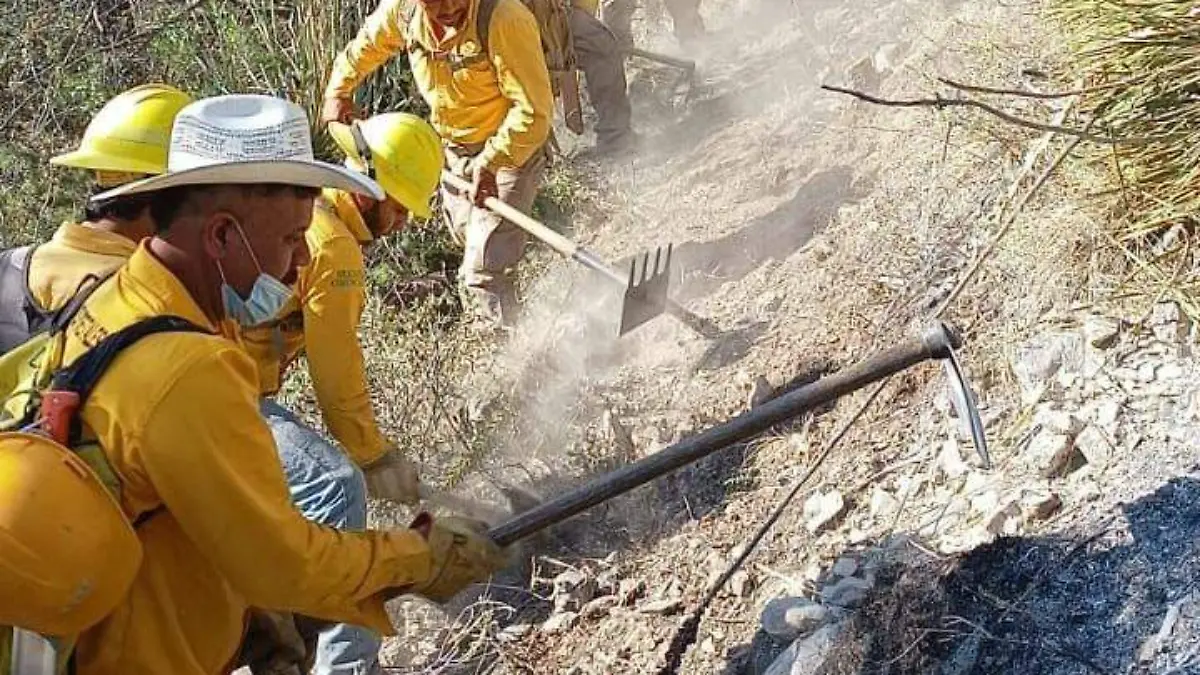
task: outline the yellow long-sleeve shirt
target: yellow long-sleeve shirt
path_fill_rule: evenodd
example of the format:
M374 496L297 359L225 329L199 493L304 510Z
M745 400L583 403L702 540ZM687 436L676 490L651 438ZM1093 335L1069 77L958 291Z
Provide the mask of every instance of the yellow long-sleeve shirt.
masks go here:
M136 249L137 243L123 236L82 224L63 223L49 241L37 247L30 261L28 277L31 295L43 309L54 310L63 306L73 297L88 276L101 278L110 274L122 265Z
M308 522L293 508L269 429L259 415L257 368L227 326L220 335L179 281L143 245L107 284L96 290L68 328L66 358L69 362L106 335L143 318L175 314L215 333L168 333L149 336L123 352L99 381L81 413L86 433L96 437L122 484L121 505L131 519L163 507L137 529L145 556L134 585L113 614L81 636L76 657L81 675L208 675L227 671L241 641L245 614L249 606L292 611L392 632L383 604L396 590L429 577L430 550L421 536L413 532L339 532Z
M365 303L365 266L361 246L373 239L349 194L328 189L317 202L312 223L305 234L312 261L300 270L293 297L280 313L281 319L265 327L244 331L243 338L248 350L259 366L263 393L272 394L279 389L283 376L302 351L307 354L308 368L326 426L357 463L364 466L377 459L394 445L379 430L369 396L364 361L357 335Z
M542 50L536 18L519 0L498 0L490 22L488 38L489 54L481 55L481 44L476 33L477 0L472 0L464 28L448 30L438 39L421 4L407 0L383 0L335 61L325 95L329 98L348 98L364 79L400 51L408 50L413 77L431 110L431 123L444 139L461 145L484 144L479 160L490 169L520 167L547 142L553 112L553 97L549 75Z

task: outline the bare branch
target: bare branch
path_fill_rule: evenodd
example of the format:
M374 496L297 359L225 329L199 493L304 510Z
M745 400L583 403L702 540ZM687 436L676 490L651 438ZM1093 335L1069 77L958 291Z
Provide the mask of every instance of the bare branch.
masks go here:
M961 83L946 77L938 77L937 80L941 83L959 90L979 93L1014 96L1034 99L1049 100L1064 98L1109 90L1132 84L1135 80L1125 80L1109 84L1058 92L1042 92L997 88Z
M890 107L932 107L938 109L944 109L950 107L969 107L979 109L1012 124L1039 131L1062 134L1096 143L1109 144L1119 143L1132 144L1153 142L1168 139L1173 135L1154 137L1123 138L1108 136L1099 136L1083 130L1047 124L1029 120L1012 115L987 104L970 99L947 99L939 96L929 99L892 100L883 98L855 90L831 85L820 85L824 90L845 94L873 104Z
M1002 222L999 230L985 249L982 251L937 310L934 316L941 316L945 311L958 297L978 272L982 265L994 252L1017 220L1018 216L1036 193L1049 179L1057 169L1083 139L1077 136L1063 149L1058 154L1040 175L1031 187ZM1096 118L1092 118L1083 130L1088 131ZM1015 189L1019 182L1013 183Z

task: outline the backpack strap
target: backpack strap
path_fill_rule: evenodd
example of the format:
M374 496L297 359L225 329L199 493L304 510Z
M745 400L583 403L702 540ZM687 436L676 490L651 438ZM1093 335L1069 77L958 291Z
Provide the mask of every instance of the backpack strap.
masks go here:
M486 55L490 61L491 54L490 47L490 26L492 17L500 0L478 0L476 23L476 31L482 54Z
M0 354L6 353L34 336L47 331L60 332L67 325L90 296L112 274L101 276L90 274L83 278L70 299L63 306L53 310L45 308L34 295L31 286L32 261L39 245L30 245L21 247L0 251Z
M23 308L30 336L35 335L46 330L60 330L75 314L92 292L107 276L101 277L89 273L81 281L70 299L64 306L54 310L45 308L32 293L32 261L40 244L34 244L13 250L9 263L13 268L22 274L22 283L20 287L23 297Z
M17 271L23 275L23 292L27 302L32 304L36 304L29 286L31 263L33 256L40 244L32 244L11 250L11 255L9 258L9 264Z
M59 371L53 378L52 389L59 391L69 391L79 395L81 405L86 402L99 379L116 357L125 349L143 338L153 334L167 332L209 332L185 319L174 316L156 316L128 326L106 337L67 367Z
M116 357L125 349L143 338L153 334L167 332L210 332L190 322L177 316L157 316L130 325L106 337L78 358L69 366L57 372L52 379L50 391L74 394L77 398L68 436L68 446L78 445L82 435L82 427L78 413L83 407L95 386Z
M47 317L48 323L46 328L54 332L60 332L65 329L91 295L96 290L116 272L103 276L89 274L82 279L70 300L57 310L48 313Z

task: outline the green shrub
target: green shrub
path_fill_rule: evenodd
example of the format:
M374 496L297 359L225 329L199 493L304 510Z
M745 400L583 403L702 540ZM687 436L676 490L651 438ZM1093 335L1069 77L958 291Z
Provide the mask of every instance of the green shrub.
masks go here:
M89 184L81 172L52 168L46 163L50 156L74 147L91 116L107 99L137 84L156 81L173 84L198 97L228 93L269 93L300 102L315 123L324 84L334 57L356 31L377 0L163 0L88 2L81 0L28 0L8 5L0 35L6 47L0 54L0 76L5 104L0 112L0 172L5 190L0 199L0 246L44 238L63 220L77 219ZM409 110L425 115L408 72L406 57L394 59L360 89L358 102L368 110ZM326 159L336 159L333 147L325 134L317 134L317 153Z

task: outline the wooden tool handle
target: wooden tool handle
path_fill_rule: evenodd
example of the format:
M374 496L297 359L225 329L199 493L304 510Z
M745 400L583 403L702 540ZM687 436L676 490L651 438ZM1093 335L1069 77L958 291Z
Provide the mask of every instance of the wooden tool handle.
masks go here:
M546 226L542 223L504 202L494 197L489 197L485 202L485 206L490 210L510 221L565 256L572 257L577 253L578 246L565 237ZM468 198L472 185L466 180L448 171L443 171L442 176L446 183L467 194Z
M697 65L694 61L673 57L666 55L630 47L625 50L628 55L635 56L648 60L673 66L686 71L695 71Z

